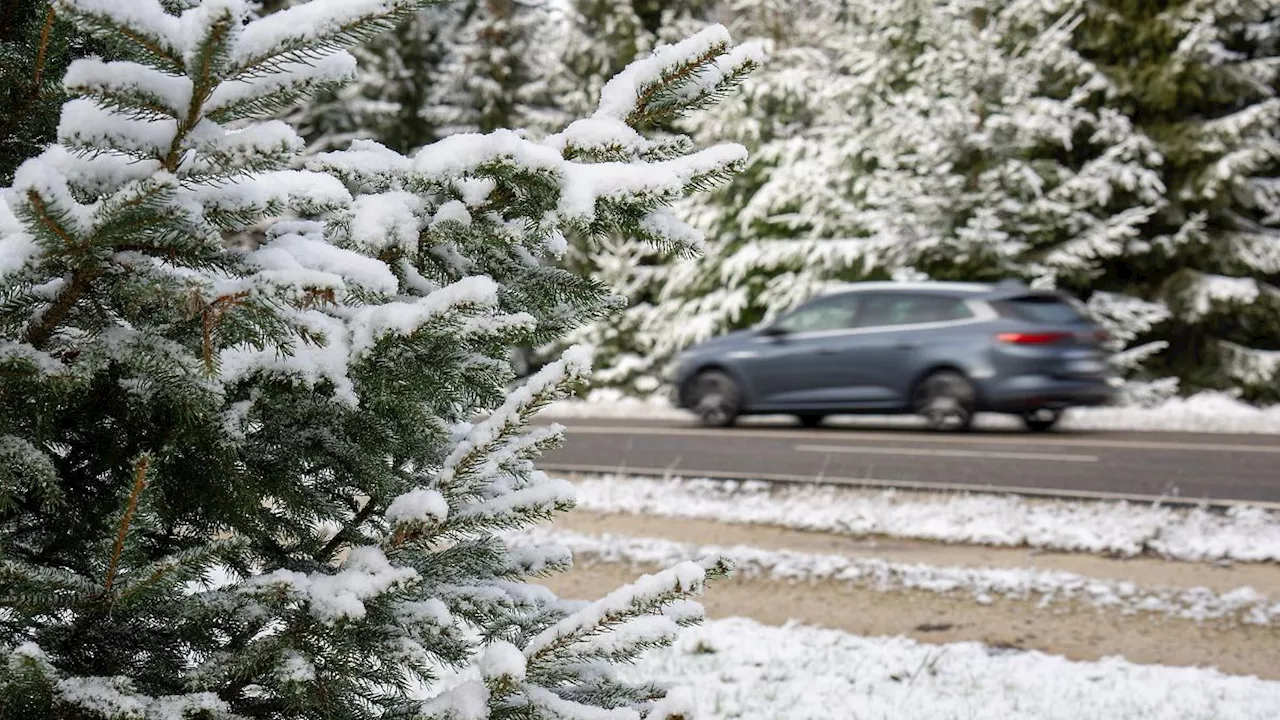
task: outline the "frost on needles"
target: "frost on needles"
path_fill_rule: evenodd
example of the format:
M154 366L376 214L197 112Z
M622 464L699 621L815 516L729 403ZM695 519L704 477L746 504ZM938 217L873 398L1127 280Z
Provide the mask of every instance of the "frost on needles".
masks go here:
M304 143L291 127L270 117L353 76L355 64L345 50L415 11L415 0L316 0L258 19L247 0L57 0L54 10L111 47L109 58L77 60L67 72L58 143L20 166L0 208L0 718L674 718L688 715L688 695L621 681L611 667L665 642L702 613L688 598L726 569L718 560L680 565L589 604L562 601L530 580L570 563L564 547L509 547L509 535L572 505L572 488L533 469L533 459L560 440L559 427L529 427L538 409L576 390L590 372L586 351L572 351L513 391L507 348L552 339L609 308L607 291L546 261L565 249L565 237L624 232L672 247L696 243L697 235L667 212L669 203L736 173L746 152L734 144L693 151L691 142L646 140L634 126L701 106L732 88L757 62L717 25L634 64L603 90L599 112L540 142L511 131L449 137L408 157L369 141L303 160ZM265 241L243 250L227 239L252 227L265 227Z

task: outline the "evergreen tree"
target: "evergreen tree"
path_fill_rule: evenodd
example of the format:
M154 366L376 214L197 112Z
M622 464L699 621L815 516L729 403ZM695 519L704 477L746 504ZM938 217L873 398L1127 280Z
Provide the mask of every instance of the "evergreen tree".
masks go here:
M436 79L428 103L422 110L424 117L447 132L487 132L500 128L516 128L542 133L562 125L565 119L563 97L569 90L561 64L561 47L547 39L564 36L563 16L553 10L547 0L465 0L457 41L443 65L441 76Z
M18 165L54 139L59 110L66 97L59 82L70 60L96 50L61 17L47 0L9 1L0 6L0 186L9 184Z
M346 146L352 139L369 139L406 154L447 135L428 110L436 87L445 80L445 66L454 51L465 5L459 1L429 6L402 21L377 42L359 46L352 51L359 61L361 71L357 79L296 110L290 117L313 151Z
M683 599L725 568L715 561L683 564L591 603L565 603L527 580L565 566L568 554L509 534L570 505L571 487L533 470L532 459L559 439L558 427L527 428L536 410L582 383L588 368L577 350L509 394L505 347L563 331L601 308L603 289L545 265L568 228L590 237L623 232L661 243L679 243L691 234L665 206L725 178L744 160L741 146L692 147L646 140L633 126L699 106L734 85L755 63L717 26L632 65L604 91L596 114L539 143L509 131L446 138L408 157L368 140L300 162L304 142L289 125L269 117L354 73L354 58L341 49L405 19L418 0L311 0L255 20L245 0L57 0L56 11L118 48L120 60L81 59L68 68L57 144L21 165L0 206L0 576L0 716L3 720L231 718L498 718L684 718L683 698L655 685L623 683L609 665L666 642L701 610ZM250 250L228 248L222 234L273 217L264 244ZM439 686L449 669L462 669L461 682Z
M968 0L782 4L766 0L735 2L736 34L768 38L774 58L747 90L691 124L695 136L730 137L753 148L747 168L728 187L682 204L679 211L712 238L705 255L658 274L619 264L617 284L653 298L587 336L605 366L599 376L634 391L650 388L673 353L716 332L748 326L803 301L829 282L895 278L986 280L1018 277L1038 286L1062 288L1086 301L1111 331L1132 399L1145 401L1204 388L1242 388L1251 400L1280 399L1272 371L1280 364L1276 284L1277 11L1260 2L1113 3Z
M1179 0L1162 4L1108 0L1077 4L1083 18L1073 34L1073 45L1108 80L1107 93L1097 99L1133 125L1153 146L1154 166L1163 189L1161 202L1140 227L1140 233L1113 252L1098 252L1080 259L1089 266L1093 288L1143 299L1159 319L1140 335L1168 347L1144 360L1149 374L1177 376L1186 392L1205 388L1239 390L1247 400L1280 403L1280 7L1267 0Z

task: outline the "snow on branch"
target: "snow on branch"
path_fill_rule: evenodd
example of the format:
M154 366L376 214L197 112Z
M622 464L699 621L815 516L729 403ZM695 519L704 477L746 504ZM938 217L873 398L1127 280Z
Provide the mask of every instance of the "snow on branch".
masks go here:
M365 602L379 597L400 586L414 582L418 579L418 573L412 568L393 566L380 549L370 546L359 546L351 550L341 569L331 573L321 571L306 573L283 569L252 578L241 586L241 591L247 594L274 596L281 590L290 598L302 604L309 613L326 624L332 624L346 618L364 618L367 612Z
M93 58L74 61L63 78L63 87L70 93L95 100L100 106L116 110L137 119L153 120L167 117L177 119L187 112L192 98L192 84L190 78L168 74L147 65L126 61L106 62Z
M746 43L730 50L731 39L726 27L717 23L678 43L657 48L650 57L635 61L604 85L594 118L624 120L631 126L668 117L687 109L697 108L728 91L763 61L763 47L754 43Z
M709 573L722 574L726 569L718 558L701 564L689 560L672 568L639 578L636 582L618 589L574 612L530 639L523 651L531 664L552 662L552 657L579 652L573 647L580 644L592 645L602 633L638 617L660 611L663 607L689 595L701 594ZM615 638L601 641L607 644L619 642Z
M166 13L158 0L57 0L56 9L72 19L81 27L98 38L117 44L140 61L149 62L163 71L177 75L183 74L185 70L183 59L185 49L179 44L183 34L179 19Z
M234 61L239 69L231 79L251 77L277 71L282 67L311 61L329 53L364 41L393 26L395 22L425 3L420 0L312 0L271 14L247 25L242 33L234 54Z

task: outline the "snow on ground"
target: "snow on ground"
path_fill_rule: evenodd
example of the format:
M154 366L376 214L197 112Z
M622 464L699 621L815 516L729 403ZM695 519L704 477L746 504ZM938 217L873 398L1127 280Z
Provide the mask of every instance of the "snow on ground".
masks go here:
M786 581L828 581L854 583L885 591L910 590L943 593L968 593L979 604L990 604L997 596L1014 600L1035 600L1043 607L1057 605L1065 612L1064 604L1073 601L1126 614L1149 613L1194 621L1233 619L1250 624L1269 624L1280 620L1280 601L1274 601L1246 586L1221 595L1207 588L1178 589L1140 587L1133 583L1090 578L1067 572L1020 568L973 568L890 562L877 558L863 558L737 546L733 547L703 546L660 539L609 535L589 535L543 527L511 534L507 540L514 545L561 545L573 552L576 562L603 561L667 567L686 561L720 555L733 563L736 575Z
M770 627L742 617L713 621L685 632L673 648L654 651L623 672L632 678L657 679L689 688L697 700L697 717L707 720L811 720L845 718L864 720L1093 720L1099 718L1169 720L1275 720L1280 703L1280 683L1226 675L1213 670L1141 665L1110 658L1094 663L1073 661L1037 652L1006 651L971 642L942 645L921 644L906 638L870 638L805 626Z
M1170 431L1211 433L1280 434L1280 405L1262 408L1247 405L1224 393L1206 392L1186 398L1175 398L1155 407L1125 407L1079 408L1070 410L1060 425L1063 429L1086 430ZM544 416L564 419L601 418L622 418L636 420L688 421L693 417L690 413L674 408L665 398L658 396L642 399L627 397L614 390L596 390L584 400L559 402L544 410ZM833 417L830 422L837 425L888 427L923 426L922 421L912 416L886 416L867 415ZM1001 415L980 415L975 425L981 429L1019 430L1022 424L1015 417ZM743 424L791 422L789 416L756 416L742 419Z
M737 524L760 524L852 535L878 535L934 541L1016 547L1023 546L1055 551L1104 553L1128 556L1149 553L1186 561L1280 562L1280 513L1238 505L1224 512L1125 503L1033 500L1009 495L979 494L928 494L898 491L874 491L818 485L787 485L759 482L596 476L576 482L578 507L590 511L704 519Z

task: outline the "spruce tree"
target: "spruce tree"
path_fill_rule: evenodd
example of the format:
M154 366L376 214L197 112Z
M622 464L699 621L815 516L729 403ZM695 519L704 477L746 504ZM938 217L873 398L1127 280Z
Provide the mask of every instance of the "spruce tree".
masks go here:
M351 50L360 63L360 73L354 81L318 97L290 114L290 120L307 140L311 150L318 151L346 146L353 139L371 139L402 153L411 152L446 135L429 111L435 89L446 80L446 66L453 54L466 3L448 2L427 7L399 23L376 42L361 45Z
M18 165L27 158L37 153L54 138L59 111L66 97L61 88L60 80L69 62L76 57L100 51L56 12L49 0L15 0L0 4L0 187L9 184Z
M1152 144L1152 166L1163 188L1161 202L1140 227L1140 234L1106 253L1080 253L1079 262L1092 276L1088 289L1140 298L1153 321L1137 328L1142 337L1166 347L1143 362L1148 374L1176 376L1185 392L1214 388L1241 392L1245 400L1280 403L1280 7L1267 0L1223 0L1156 3L1105 0L1077 3L1082 17L1073 34L1073 47L1107 79L1107 89L1097 98Z
M561 62L562 57L560 45L550 39L564 36L563 18L547 0L465 0L456 42L441 66L441 73L434 81L427 103L421 110L422 116L448 133L465 132L487 132L500 128L515 128L544 133L563 124L566 117L563 101L569 90Z
M752 148L752 159L731 185L681 204L679 212L712 239L703 255L660 274L619 263L617 284L651 296L586 339L600 346L601 376L628 390L644 392L678 349L719 332L746 327L801 302L830 282L881 279L993 280L1014 277L1038 286L1061 288L1084 300L1111 332L1129 399L1143 402L1208 388L1238 390L1253 401L1279 400L1280 293L1277 289L1277 137L1278 11L1263 2L1091 3L1080 0L1002 3L989 0L785 3L755 0L736 4L735 33L768 38L775 56L748 90L689 123L694 136L732 137Z
M560 601L530 580L568 564L567 552L510 534L571 505L572 488L533 469L533 458L559 439L559 427L527 427L538 409L584 382L586 354L575 350L509 394L505 347L563 331L600 310L604 291L546 265L568 229L590 237L621 232L676 244L691 233L665 206L728 177L744 161L743 147L655 143L635 132L635 124L696 108L738 82L755 62L716 26L631 65L604 92L594 115L539 143L507 130L446 138L408 157L368 140L302 161L304 142L289 125L269 118L356 71L345 48L401 21L421 4L415 0L311 0L255 20L246 1L57 0L56 11L113 47L119 60L81 59L69 66L57 143L21 165L0 206L0 655L0 716L3 720L233 718L499 718L684 718L687 698L650 683L623 683L610 665L668 641L701 610L683 599L725 569L718 561L682 564L588 604ZM250 251L227 246L224 234L266 221L266 241Z

